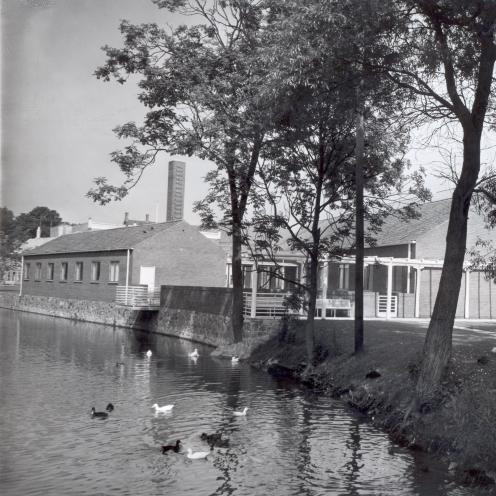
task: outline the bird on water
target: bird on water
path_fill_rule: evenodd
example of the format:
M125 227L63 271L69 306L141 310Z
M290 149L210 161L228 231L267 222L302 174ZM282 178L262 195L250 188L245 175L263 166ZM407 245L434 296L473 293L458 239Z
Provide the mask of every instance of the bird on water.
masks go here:
M165 406L160 406L156 403L152 405L152 408L154 408L156 412L157 413L161 413L168 412L172 410L174 406L174 404L164 405Z
M112 403L108 403L108 405L106 407L106 411L108 412L112 412L114 409L114 407Z
M97 412L94 407L92 407L91 412L91 414L93 418L97 418L104 419L108 417L108 413L106 412Z
M189 357L194 358L200 357L199 356L199 354L197 349L195 348L193 352L189 353Z
M188 448L187 457L190 459L205 459L210 454L209 450L208 452L192 452L192 448Z
M176 440L176 443L172 445L166 445L162 446L162 454L164 454L170 451L177 453L179 452L181 440Z
M243 411L235 411L232 413L236 416L246 416L247 410L248 412L248 407L244 407Z

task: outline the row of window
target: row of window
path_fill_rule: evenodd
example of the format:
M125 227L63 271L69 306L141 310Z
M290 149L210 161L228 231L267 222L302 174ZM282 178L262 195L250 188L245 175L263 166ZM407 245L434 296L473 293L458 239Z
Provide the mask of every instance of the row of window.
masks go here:
M109 263L108 282L119 282L119 261L110 261ZM102 262L98 261L93 261L91 264L91 270L90 272L91 282L99 282L101 279L101 268ZM74 277L74 281L79 282L83 282L84 268L84 263L80 261L75 263ZM68 262L60 262L59 281L68 281L69 277L69 266ZM55 279L55 263L51 262L46 263L45 280L52 281ZM34 265L34 281L41 281L43 274L43 266L42 262L36 262ZM24 264L23 273L24 280L29 280L31 276L31 263L29 262Z

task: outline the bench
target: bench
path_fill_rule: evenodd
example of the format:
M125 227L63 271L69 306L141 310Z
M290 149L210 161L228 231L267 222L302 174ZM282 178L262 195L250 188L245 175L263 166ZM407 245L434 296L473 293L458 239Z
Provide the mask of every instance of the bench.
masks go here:
M316 307L315 316L324 319L328 317L335 318L336 316L336 311L341 310L346 312L346 316L349 317L351 309L351 300L347 299L316 299ZM332 315L328 315L328 311L330 311Z

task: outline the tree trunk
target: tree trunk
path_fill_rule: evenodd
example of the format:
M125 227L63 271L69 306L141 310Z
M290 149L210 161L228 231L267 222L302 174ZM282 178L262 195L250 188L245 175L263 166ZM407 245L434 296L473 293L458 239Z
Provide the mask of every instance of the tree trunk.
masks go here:
M364 189L363 166L364 142L364 121L363 114L360 110L357 116L356 141L356 148L355 152L356 160L355 174L356 204L356 229L355 282L355 311L354 334L354 349L355 353L363 352L364 340L363 303L363 280L364 258Z
M478 176L480 168L480 133L464 131L464 155L461 175L456 188L453 194L446 241L446 248L444 262L438 291L433 312L424 344L422 365L416 389L418 406L429 404L435 398L442 376L451 357L452 345L452 334L461 283L466 244L468 215L471 198Z
M310 261L310 265L308 285L308 310L305 328L305 337L307 360L307 364L312 365L313 364L315 344L315 334L314 330L315 324L315 314L317 291L318 262L318 257L312 257Z
M242 244L241 231L239 225L233 224L232 257L233 298L232 317L232 321L233 339L235 343L243 341L243 285L242 262Z

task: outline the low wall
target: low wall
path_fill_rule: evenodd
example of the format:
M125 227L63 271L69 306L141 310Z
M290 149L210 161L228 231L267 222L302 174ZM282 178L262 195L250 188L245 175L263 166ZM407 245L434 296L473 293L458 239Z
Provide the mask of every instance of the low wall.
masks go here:
M147 330L152 326L156 316L156 312L142 311L127 309L110 302L93 301L41 296L25 295L20 296L0 291L0 307L58 317L81 321L91 322L115 326Z
M161 307L153 331L216 346L223 346L233 343L232 324L231 320L232 310L232 288L180 286L161 286ZM245 319L244 328L244 342L250 347L256 342L266 339L280 329L280 320Z
M11 292L0 292L0 307L81 321L145 330L186 339L214 346L227 345L233 342L231 317L232 311L232 292L231 288L174 286L161 286L161 307L159 311L138 311L119 306L115 303L42 296L26 295L19 296ZM280 320L245 319L243 345L250 349L255 345L265 340L280 329Z

